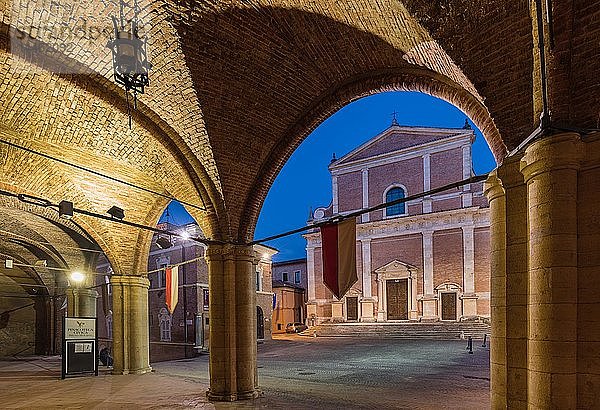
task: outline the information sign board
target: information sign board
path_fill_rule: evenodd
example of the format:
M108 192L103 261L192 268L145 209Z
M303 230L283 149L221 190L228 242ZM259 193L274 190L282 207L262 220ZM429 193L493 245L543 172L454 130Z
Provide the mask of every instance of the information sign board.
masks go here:
M92 374L98 375L97 333L97 318L75 317L65 317L63 321L63 344L62 367L62 378L81 375Z

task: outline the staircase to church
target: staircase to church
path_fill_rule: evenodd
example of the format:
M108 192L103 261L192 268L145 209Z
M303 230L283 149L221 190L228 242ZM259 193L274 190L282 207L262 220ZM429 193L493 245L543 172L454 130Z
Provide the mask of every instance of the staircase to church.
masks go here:
M441 322L419 323L403 322L405 323L325 323L312 327L300 334L311 337L316 332L317 337L377 337L409 339L452 340L467 339L470 335L474 339L483 339L486 333L489 339L490 329L490 324L479 322Z

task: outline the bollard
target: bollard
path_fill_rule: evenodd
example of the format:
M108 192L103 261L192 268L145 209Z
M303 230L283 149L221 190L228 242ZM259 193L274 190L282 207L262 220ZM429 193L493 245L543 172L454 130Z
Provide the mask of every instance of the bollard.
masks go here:
M486 347L487 335L488 334L484 334L484 337L482 347Z
M468 338L468 342L467 349L470 351L467 353L472 354L473 354L473 348L472 350L473 345L472 336L469 336Z

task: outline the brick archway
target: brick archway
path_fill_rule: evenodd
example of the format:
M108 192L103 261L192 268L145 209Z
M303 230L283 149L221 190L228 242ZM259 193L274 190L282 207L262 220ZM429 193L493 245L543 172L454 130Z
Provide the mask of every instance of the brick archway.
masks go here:
M418 91L445 100L465 112L478 127L488 143L497 162L501 162L508 151L497 128L487 108L478 98L456 83L449 79L428 70L408 69L400 72L388 71L367 74L350 80L329 94L324 96L308 110L306 114L283 135L287 136L278 142L255 180L245 210L239 236L250 241L264 200L279 172L293 153L304 140L317 126L334 113L346 105L360 98L386 91Z

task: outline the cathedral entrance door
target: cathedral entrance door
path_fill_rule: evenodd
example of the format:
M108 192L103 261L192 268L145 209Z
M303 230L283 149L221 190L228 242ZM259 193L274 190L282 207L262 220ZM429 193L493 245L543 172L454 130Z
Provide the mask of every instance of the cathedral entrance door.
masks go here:
M347 320L358 320L358 298L356 297L346 297L347 311Z
M408 279L397 279L393 280L388 280L386 284L387 292L387 304L388 320L408 320Z
M457 318L456 310L457 302L457 294L454 292L446 292L441 294L442 320L456 320Z

